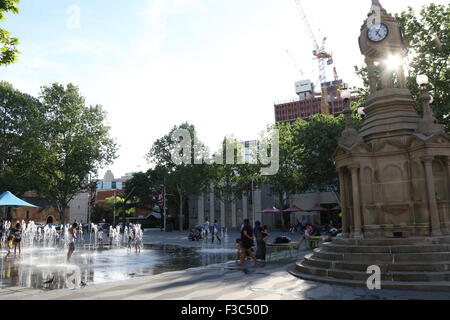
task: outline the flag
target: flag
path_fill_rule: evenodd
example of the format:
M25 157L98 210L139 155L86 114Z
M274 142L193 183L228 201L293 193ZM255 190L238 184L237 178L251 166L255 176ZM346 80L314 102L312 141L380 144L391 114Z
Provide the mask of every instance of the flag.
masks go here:
M248 203L251 204L252 204L253 200L253 184L251 180L249 180L247 186L247 191Z
M164 186L162 186L159 188L158 195L158 205L160 206L164 206Z
M90 206L94 206L95 205L96 195L96 189L91 189L90 194L90 199L89 204L90 202Z

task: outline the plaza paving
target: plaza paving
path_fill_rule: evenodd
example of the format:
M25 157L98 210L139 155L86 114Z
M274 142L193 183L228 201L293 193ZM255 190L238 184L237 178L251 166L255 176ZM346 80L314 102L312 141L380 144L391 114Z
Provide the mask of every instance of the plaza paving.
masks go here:
M253 263L249 261L244 268L236 267L235 262L160 274L111 283L91 285L81 289L47 291L19 288L11 288L0 290L0 299L7 300L144 300L150 299L157 300L297 300L354 300L383 299L403 300L410 299L450 299L450 294L437 292L397 291L386 290L372 291L362 288L343 287L301 280L288 273L287 269L292 266L296 259L290 258L275 262L271 262L262 267L252 267ZM189 246L203 246L202 242L190 242L186 240L186 233L177 232L165 233L158 230L146 230L144 240L146 244L165 244ZM233 248L238 232L229 232L225 246ZM310 251L302 250L298 259ZM272 233L273 239L282 233ZM298 234L290 237L296 241Z

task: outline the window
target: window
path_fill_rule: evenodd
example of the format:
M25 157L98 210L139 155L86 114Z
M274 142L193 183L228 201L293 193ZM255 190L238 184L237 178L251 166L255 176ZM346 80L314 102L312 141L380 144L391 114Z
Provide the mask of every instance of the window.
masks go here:
M26 211L26 219L28 220L30 218L30 214L29 211Z

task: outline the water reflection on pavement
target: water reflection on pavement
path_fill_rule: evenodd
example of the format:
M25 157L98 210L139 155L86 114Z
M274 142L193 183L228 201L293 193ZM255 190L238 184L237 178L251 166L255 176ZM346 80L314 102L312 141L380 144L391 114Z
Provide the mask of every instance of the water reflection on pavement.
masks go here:
M80 288L80 284L97 284L129 279L141 276L154 275L166 272L183 270L191 268L223 263L235 259L235 253L234 249L218 248L190 248L165 245L146 245L144 249L137 253L134 249L130 251L125 248L111 248L105 247L94 250L81 247L77 247L71 259L70 263L66 263L66 251L60 248L23 248L21 258L12 258L8 260L0 258L0 289L19 287L49 290L68 288ZM0 254L4 257L6 254L3 250Z

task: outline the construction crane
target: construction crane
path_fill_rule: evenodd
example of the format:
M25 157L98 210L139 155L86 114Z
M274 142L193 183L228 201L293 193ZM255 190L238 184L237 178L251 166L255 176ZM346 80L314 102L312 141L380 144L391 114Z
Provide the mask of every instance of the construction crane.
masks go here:
M290 50L286 50L287 53L293 65L294 65L301 77L300 81L295 82L295 87L296 93L299 97L300 100L305 100L312 97L314 93L314 85L310 80L306 79L304 74L302 70L294 57L289 51Z
M289 50L286 50L286 52L288 55L292 63L295 67L301 76L301 79L304 79L305 77L303 72L293 55L291 54Z
M329 108L328 93L328 89L326 85L326 78L325 61L329 65L333 64L332 54L325 51L325 45L327 38L325 37L320 47L315 37L306 15L304 10L299 0L295 0L301 16L304 22L307 31L309 36L313 43L314 48L313 55L318 59L319 67L319 71L320 83L322 90L321 113L329 115L330 113Z

